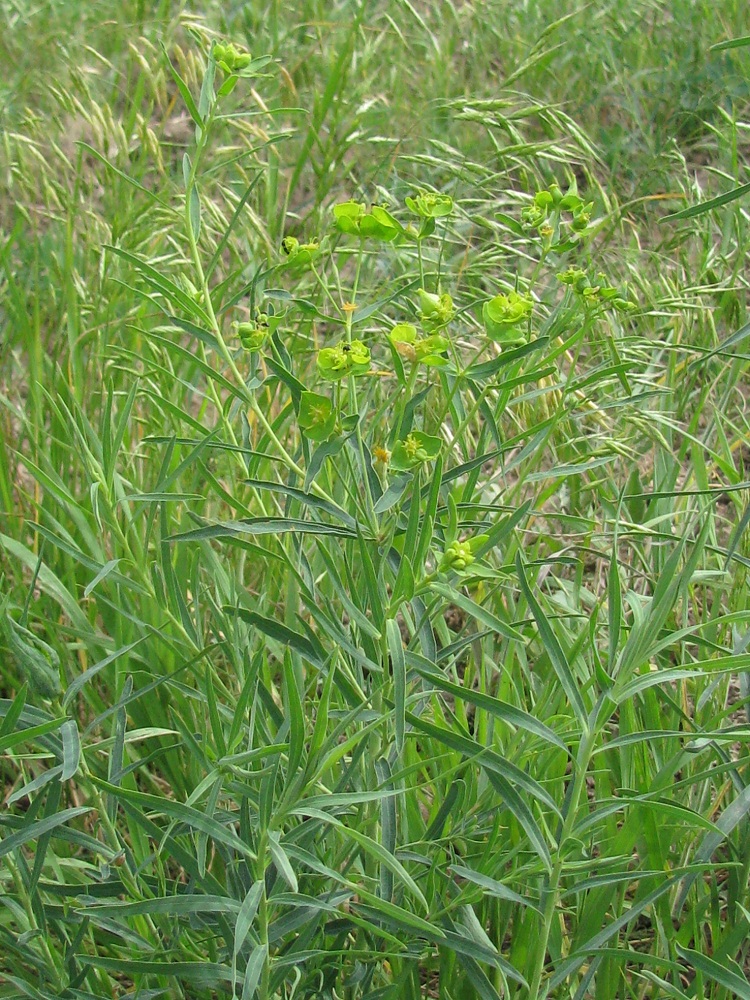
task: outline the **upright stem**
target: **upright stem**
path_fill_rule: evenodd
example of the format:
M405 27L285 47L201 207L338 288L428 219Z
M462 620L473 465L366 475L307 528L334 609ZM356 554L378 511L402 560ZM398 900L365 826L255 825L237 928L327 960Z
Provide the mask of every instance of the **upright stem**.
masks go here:
M260 835L256 868L256 880L262 881L262 886L258 912L258 931L261 945L265 947L265 958L258 993L260 1000L270 1000L270 986L271 962L269 948L269 916L265 880L267 841L267 835L264 830Z
M573 787L559 838L554 865L548 877L544 893L544 905L542 913L542 924L535 957L533 973L530 983L528 996L529 1000L541 1000L547 993L540 993L542 979L544 972L546 955L559 896L559 891L564 863L564 848L572 832L576 819L582 793L585 787L586 775L596 737L596 729L587 727L583 735L576 761L576 771L573 781Z
M198 169L213 119L215 104L206 120L196 145L195 155L186 186L185 215L185 223L193 266L203 295L203 304L211 326L211 332L216 339L221 357L228 366L245 401L263 428L289 470L304 480L305 472L288 453L261 408L254 393L249 390L225 341L213 307L208 279L204 270L191 217L190 207ZM312 490L324 499L330 499L323 489L313 482ZM220 402L217 398L215 401L220 413L224 414ZM229 432L233 440L233 430L228 426Z
M377 521L374 509L374 503L366 464L364 443L359 419L356 428L356 436L362 471L365 502L368 521L373 532L377 532ZM353 286L350 306L353 307L356 301L363 257L363 244L360 240L360 245L354 282ZM354 375L349 375L348 382L349 394L353 410L359 418L358 400ZM351 344L352 336L353 308L345 308L345 336L347 344Z

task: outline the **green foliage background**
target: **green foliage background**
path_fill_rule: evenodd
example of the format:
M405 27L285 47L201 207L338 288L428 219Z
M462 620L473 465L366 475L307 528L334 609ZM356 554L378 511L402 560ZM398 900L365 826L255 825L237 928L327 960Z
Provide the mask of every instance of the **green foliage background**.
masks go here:
M738 2L498 3L100 3L2 0L0 120L0 569L3 629L0 639L0 990L5 997L136 997L519 998L748 997L748 623L747 198L690 217L663 218L747 182L749 47L711 47L747 32L745 4ZM185 198L183 154L195 157L195 127L165 55L197 103L212 39L229 39L272 61L230 95L197 172L201 222ZM331 204L348 200L384 204L406 226L404 199L420 188L449 193L456 210L416 252L414 241L359 244L333 230ZM386 335L393 323L418 320L418 286L453 296L451 372L402 366ZM535 193L556 179L594 204L586 247L550 256L520 221ZM512 353L485 339L482 303L517 286L534 294L530 334L538 348ZM375 375L328 389L315 366L316 352L353 333L371 345ZM603 273L639 305L631 315L584 307L555 277L569 263ZM356 414L324 456L299 428L301 390L329 391L341 415ZM438 461L415 476L373 461L411 423L443 441ZM285 315L261 361L231 340L232 320L253 321L256 304ZM325 238L318 274L283 263L282 237ZM465 574L444 561L452 541L487 535Z

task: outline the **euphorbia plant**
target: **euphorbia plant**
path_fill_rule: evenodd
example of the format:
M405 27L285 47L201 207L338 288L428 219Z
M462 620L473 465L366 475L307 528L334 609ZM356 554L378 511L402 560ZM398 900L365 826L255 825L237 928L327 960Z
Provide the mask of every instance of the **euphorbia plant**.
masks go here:
M269 1000L289 984L293 966L313 993L318 988L313 959L292 963L299 898L327 900L337 919L352 915L345 934L357 939L364 967L387 970L370 938L395 923L417 956L435 947L465 958L450 889L427 898L422 887L430 865L444 874L444 857L397 850L427 834L418 802L396 808L403 775L421 766L416 738L444 743L457 774L482 750L464 723L446 728L434 696L443 684L460 701L454 677L470 645L480 672L489 668L497 641L512 649L524 647L510 601L482 606L492 589L512 590L524 571L510 568L513 531L529 510L502 507L503 461L516 448L513 405L519 393L544 394L555 378L570 378L584 333L597 320L590 303L618 306L626 293L595 277L584 257L592 205L554 185L536 194L517 226L535 266L530 276L498 267L468 287L464 257L449 252L465 238L452 194L420 188L386 206L348 197L333 206L311 236L305 219L289 220L300 237L288 232L251 272L221 273L221 256L241 215L220 235L202 223L204 160L216 130L232 120L222 109L239 84L266 65L228 42L210 49L199 102L183 94L195 125L195 147L185 158L184 236L189 258L177 294L159 267L130 255L156 295L170 299L170 323L196 340L196 381L216 412L222 470L207 469L215 511L190 515L199 525L162 539L162 546L237 546L242 554L235 576L224 575L220 599L205 595L197 568L190 592L178 592L168 567L163 571L171 616L197 656L214 632L239 663L251 662L241 690L256 691L264 725L240 713L225 735L227 708L208 704L210 720L224 748L210 795L217 818L202 831L241 830L249 860L226 859L244 928L227 946L232 980L242 977L243 994ZM560 882L550 862L559 808L536 777L517 765L504 771L492 749L494 802L538 881L547 870L553 896ZM553 923L547 910L537 921L543 942L526 964L537 986ZM457 609L480 624L482 633L457 637L448 628L447 615ZM479 953L509 980L524 981L494 946ZM519 453L541 463L545 427ZM556 267L568 293L547 295L543 279ZM534 719L526 730L559 749L560 740ZM227 788L242 795L239 817L220 806ZM345 873L339 878L317 852L328 843ZM353 807L359 809L360 826L349 825ZM533 809L549 810L541 825Z

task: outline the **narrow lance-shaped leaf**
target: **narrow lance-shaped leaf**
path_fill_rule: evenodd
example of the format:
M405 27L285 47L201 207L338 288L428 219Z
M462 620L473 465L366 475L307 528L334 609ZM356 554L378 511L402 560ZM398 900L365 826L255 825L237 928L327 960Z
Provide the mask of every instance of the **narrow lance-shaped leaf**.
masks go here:
M542 642L561 685L580 722L585 726L587 718L587 711L565 654L527 580L523 563L519 552L516 558L516 567L521 590L536 622Z

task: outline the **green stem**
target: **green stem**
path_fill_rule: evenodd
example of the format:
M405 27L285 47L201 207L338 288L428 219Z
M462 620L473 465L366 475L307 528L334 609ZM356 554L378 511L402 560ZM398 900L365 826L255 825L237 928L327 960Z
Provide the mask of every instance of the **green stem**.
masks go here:
M367 468L364 444L360 422L358 418L356 429L356 435L362 473L366 513L368 522L373 533L377 533L377 518L374 511L374 503ZM359 283L363 258L363 241L360 240L359 251L351 299L351 305L355 304ZM349 374L348 381L349 394L352 408L359 418L359 411L355 377ZM352 336L353 309L348 308L345 314L345 336L347 344L351 344Z
M203 303L211 325L211 331L217 342L220 355L228 366L246 402L260 423L288 469L304 480L305 472L293 459L283 445L261 408L254 393L249 390L224 339L213 306L208 279L204 270L190 213L191 200L199 165L213 120L215 105L206 120L197 145L186 187L185 214L185 223L192 260L203 296ZM215 403L229 432L231 442L235 442L233 431L226 421L220 401L217 397ZM326 493L314 483L311 488L321 497L330 500Z
M400 398L398 416L395 425L397 429L396 436L399 440L401 437L401 428L406 407L413 394L418 375L419 367L418 363L414 361L406 384L403 388Z
M558 842L555 862L548 877L543 896L544 900L541 929L537 945L533 973L530 983L528 995L529 1000L542 1000L546 993L540 993L547 950L558 902L560 883L564 866L564 847L570 837L576 820L582 792L584 791L587 772L596 737L596 731L587 728L583 735L576 761L576 770L573 787Z
M271 964L269 945L269 913L265 882L265 878L267 843L267 835L265 829L261 834L259 839L257 860L255 872L256 880L261 882L262 888L258 911L258 931L260 942L265 948L265 958L258 991L259 1000L270 1000L270 986Z
M27 890L22 876L13 858L12 853L7 853L3 859L14 882L29 925L29 930L40 930L38 926L31 902L31 898ZM43 956L49 967L50 971L54 970L57 980L58 987L63 988L66 984L63 978L63 964L57 955L53 955L47 936L40 931L37 940Z

